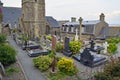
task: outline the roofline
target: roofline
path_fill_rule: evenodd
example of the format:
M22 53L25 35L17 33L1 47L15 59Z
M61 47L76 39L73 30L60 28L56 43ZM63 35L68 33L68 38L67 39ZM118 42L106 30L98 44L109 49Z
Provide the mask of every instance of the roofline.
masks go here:
M3 6L3 8L17 8L21 9L21 7L15 7Z

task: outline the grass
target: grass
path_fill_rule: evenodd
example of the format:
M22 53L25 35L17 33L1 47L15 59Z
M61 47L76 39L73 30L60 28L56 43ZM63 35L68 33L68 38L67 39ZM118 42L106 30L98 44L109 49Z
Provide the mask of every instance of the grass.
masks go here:
M49 72L48 77L50 80L63 80L65 78L66 74L61 72L57 72L55 75L51 75Z
M19 71L19 69L14 67L8 67L6 70L6 75L9 76L13 74L14 73L18 73Z
M66 74L62 72L58 71L55 75L51 75L49 71L49 73L47 73L47 78L48 76L49 80L83 80L81 78L75 75L73 76L69 76Z

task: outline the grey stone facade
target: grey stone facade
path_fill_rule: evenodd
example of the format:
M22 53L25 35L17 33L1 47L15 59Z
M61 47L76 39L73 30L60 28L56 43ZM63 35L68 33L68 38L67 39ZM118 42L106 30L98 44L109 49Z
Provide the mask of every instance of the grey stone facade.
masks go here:
M45 34L46 28L45 23L46 25L45 14L45 0L22 0L22 16L23 22L22 20L23 24L24 34L26 34L30 37L32 38L36 37L40 37L38 36Z

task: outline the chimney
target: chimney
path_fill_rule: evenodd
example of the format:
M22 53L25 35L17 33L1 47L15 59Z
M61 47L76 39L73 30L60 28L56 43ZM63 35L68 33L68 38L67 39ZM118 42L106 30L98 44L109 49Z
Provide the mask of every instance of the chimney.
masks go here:
M71 22L76 22L76 18L75 17L71 17Z
M105 16L102 12L100 16L100 21L105 21Z

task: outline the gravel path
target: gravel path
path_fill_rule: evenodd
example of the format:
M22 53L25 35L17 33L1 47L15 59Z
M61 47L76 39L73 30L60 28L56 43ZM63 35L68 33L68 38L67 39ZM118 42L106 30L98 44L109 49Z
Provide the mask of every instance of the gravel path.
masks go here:
M23 69L25 74L26 74L27 80L48 80L43 76L42 72L41 74L40 72L36 67L35 69L34 65L32 61L32 57L31 59L27 54L25 50L24 52L19 46L18 47L11 37L7 38L9 39L9 43L15 48L17 52L17 56L20 63Z

